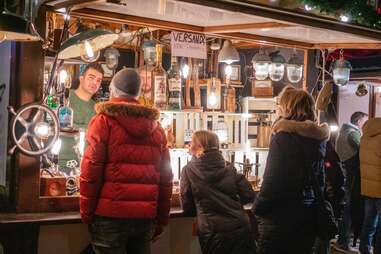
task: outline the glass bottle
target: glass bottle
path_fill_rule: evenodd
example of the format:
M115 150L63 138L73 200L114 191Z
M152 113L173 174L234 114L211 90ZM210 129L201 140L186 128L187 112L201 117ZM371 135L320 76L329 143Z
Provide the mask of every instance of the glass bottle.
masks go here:
M61 130L69 130L73 129L73 109L68 105L68 101L65 97L63 105L59 108L58 113L58 117Z
M168 72L168 87L169 93L168 106L168 110L179 111L181 110L181 77L179 67L177 63L177 58L173 56L172 55L171 63L171 67Z
M153 64L151 61L147 61L145 65L141 66L138 70L141 80L141 94L139 100L143 105L152 106L153 104L153 94L152 83L153 85L152 78L152 72L154 68Z
M154 91L154 106L161 110L165 110L167 105L167 74L165 70L162 66L162 45L158 44L156 46L156 65L152 72L153 85Z

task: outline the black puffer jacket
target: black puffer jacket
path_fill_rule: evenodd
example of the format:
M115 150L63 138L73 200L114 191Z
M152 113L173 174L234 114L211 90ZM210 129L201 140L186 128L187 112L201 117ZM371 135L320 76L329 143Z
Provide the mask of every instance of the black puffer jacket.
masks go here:
M327 199L331 204L333 208L335 216L338 220L342 218L345 202L344 175L341 163L339 158L331 142L327 142L327 149L325 159L325 184L326 182L325 189L325 195Z
M254 203L254 214L258 217L259 227L259 253L310 253L316 236L315 231L316 215L316 196L313 190L310 171L311 167L323 192L324 186L324 161L326 140L329 136L328 126L321 127L311 122L299 122L287 120L280 120L273 128L273 134L271 142L261 189Z
M252 202L254 198L254 192L250 184L243 175L237 173L233 166L226 165L226 161L218 150L208 150L199 158L193 158L184 168L181 175L181 197L182 205L185 215L189 216L193 216L197 214L198 229L200 233L212 233L227 232L235 230L241 227L249 225L248 217L243 208L243 204Z

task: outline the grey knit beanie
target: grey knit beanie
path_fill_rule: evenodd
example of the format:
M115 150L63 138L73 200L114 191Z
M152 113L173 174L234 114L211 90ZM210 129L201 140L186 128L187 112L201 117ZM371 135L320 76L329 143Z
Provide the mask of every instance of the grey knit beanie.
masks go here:
M124 68L115 74L111 81L111 85L123 92L124 92L129 95L134 96L138 96L140 92L141 84L141 80L139 75L135 69L131 68Z

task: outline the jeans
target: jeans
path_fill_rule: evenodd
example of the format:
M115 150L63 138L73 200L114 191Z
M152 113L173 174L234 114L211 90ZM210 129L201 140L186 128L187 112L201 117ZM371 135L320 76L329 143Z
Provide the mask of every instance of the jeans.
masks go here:
M93 223L89 225L89 229L91 237L91 244L96 254L137 254L150 254L150 244L152 233L153 224L152 220L126 219L121 219L99 216L95 216Z
M360 249L361 254L371 254L372 241L377 229L377 225L381 224L380 220L381 216L381 198L369 198L365 197L365 216L361 234ZM376 246L374 254L381 254L381 233L378 231L376 238ZM377 230L380 231L380 229Z
M337 244L346 249L348 249L351 236L352 222L353 211L352 206L357 204L353 204L353 196L354 192L357 192L357 182L359 182L359 170L358 157L354 155L354 157L344 162L343 163L343 171L345 179L344 187L345 189L345 204L343 212L343 218L338 222L339 234Z

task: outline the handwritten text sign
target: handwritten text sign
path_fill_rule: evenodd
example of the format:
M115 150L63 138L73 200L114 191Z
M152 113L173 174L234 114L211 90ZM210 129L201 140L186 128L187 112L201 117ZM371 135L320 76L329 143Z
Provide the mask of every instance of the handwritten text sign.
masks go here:
M171 46L172 56L179 56L195 58L203 59L207 59L206 36L202 34L183 32L175 32L175 31L171 33Z

